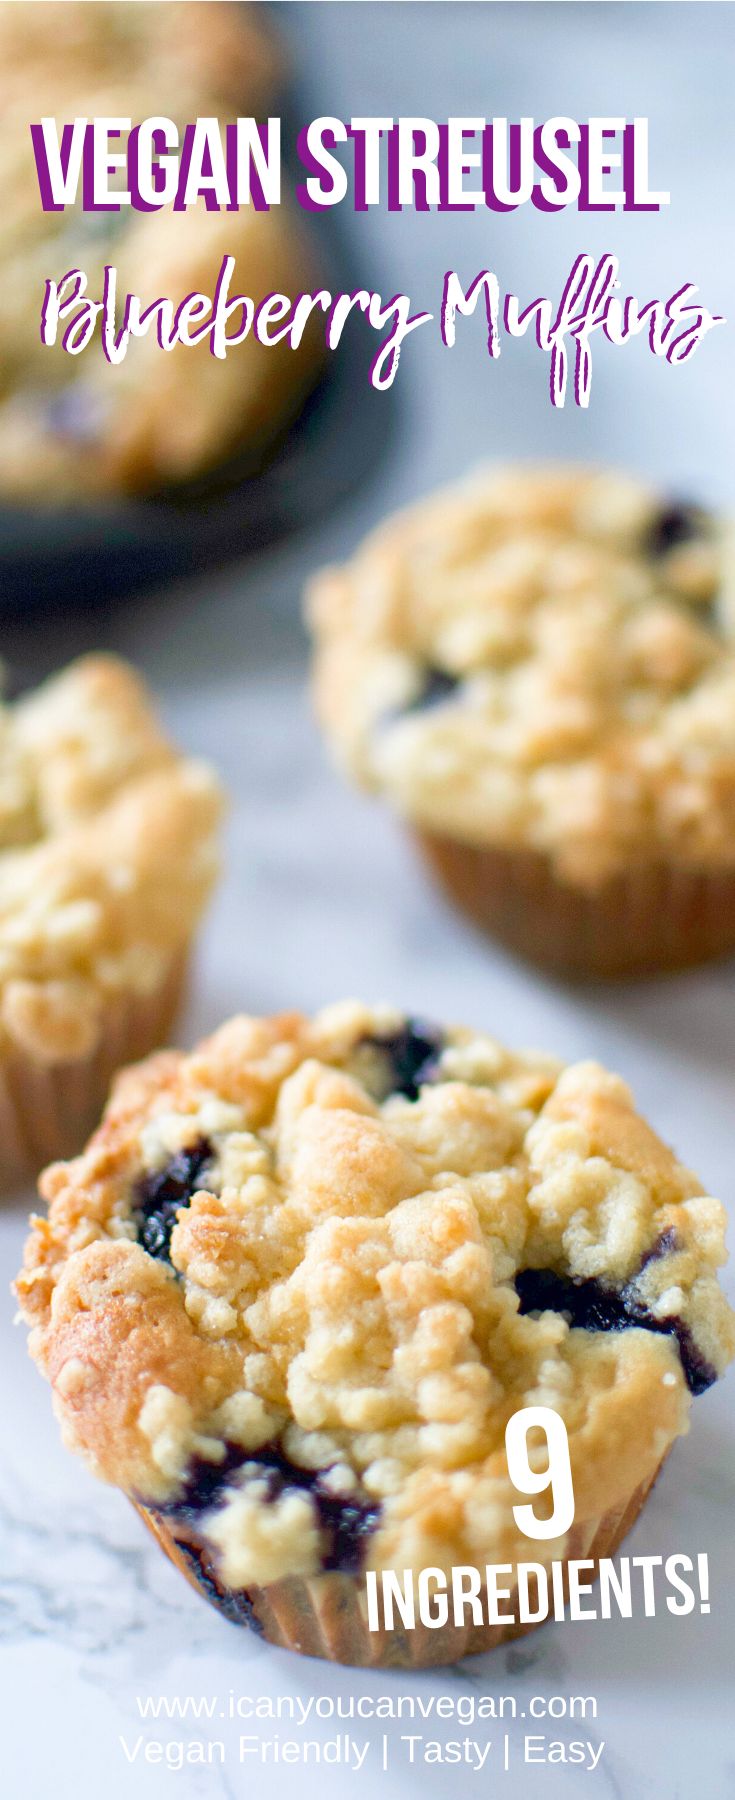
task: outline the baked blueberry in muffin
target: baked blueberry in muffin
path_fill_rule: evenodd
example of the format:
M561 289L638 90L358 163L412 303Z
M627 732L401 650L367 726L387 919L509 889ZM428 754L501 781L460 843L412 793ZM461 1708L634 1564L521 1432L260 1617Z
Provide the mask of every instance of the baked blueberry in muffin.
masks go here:
M732 554L721 522L693 504L670 501L625 474L551 467L488 469L396 517L373 533L343 568L324 571L313 584L309 610L315 638L315 692L318 714L341 763L360 784L381 794L407 820L444 885L471 917L515 950L570 975L616 975L675 967L735 948L735 612L732 599Z
M255 1624L273 1641L346 1662L436 1662L502 1640L514 1627L485 1625L370 1634L365 1623L364 1571L516 1562L529 1554L515 1524L503 1439L509 1416L529 1404L555 1408L567 1426L576 1502L575 1522L564 1538L533 1544L534 1559L607 1556L628 1529L699 1394L723 1371L735 1348L733 1318L716 1281L724 1234L724 1211L637 1114L625 1083L592 1062L565 1068L549 1057L511 1054L489 1036L346 1003L317 1014L234 1019L189 1055L165 1052L120 1075L102 1124L80 1159L48 1169L40 1184L49 1215L35 1220L17 1286L35 1360L51 1382L66 1441L131 1498L172 1559L228 1617Z

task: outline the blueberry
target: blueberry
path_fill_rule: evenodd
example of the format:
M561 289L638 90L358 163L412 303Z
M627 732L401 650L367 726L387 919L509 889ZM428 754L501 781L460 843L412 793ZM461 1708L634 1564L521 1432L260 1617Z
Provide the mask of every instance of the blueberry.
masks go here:
M674 1318L657 1324L656 1328L663 1331L670 1330L677 1338L683 1370L690 1392L696 1397L707 1390L717 1379L717 1372L713 1365L702 1355L695 1343L689 1328L681 1319Z
M321 1494L316 1496L321 1528L328 1533L329 1548L323 1556L324 1571L335 1570L354 1575L361 1571L368 1540L379 1522L379 1506Z
M201 1172L212 1156L212 1145L202 1136L191 1146L176 1153L162 1169L141 1178L136 1186L133 1214L137 1227L138 1242L152 1257L170 1261L170 1240L179 1209L187 1206L198 1186Z
M216 1463L197 1456L191 1459L186 1474L183 1493L180 1498L158 1509L164 1513L169 1513L189 1523L195 1520L199 1514L214 1508L219 1504L234 1472L246 1461L253 1458L242 1447L231 1442L225 1442L223 1459Z
M360 1569L367 1541L378 1522L380 1508L365 1498L336 1496L323 1484L326 1471L308 1470L293 1463L277 1442L252 1452L232 1443L226 1443L224 1459L217 1465L195 1457L189 1466L183 1494L178 1500L158 1509L190 1525L202 1513L216 1508L221 1502L235 1472L245 1463L252 1465L254 1477L265 1481L268 1501L275 1502L284 1492L296 1490L309 1494L313 1500L323 1540L322 1564L324 1569L355 1573Z
M550 1269L526 1269L517 1274L515 1284L520 1301L521 1314L547 1310L568 1314L573 1327L587 1330L608 1331L622 1330L631 1324L621 1295L593 1280L575 1282L558 1275Z
M435 1078L443 1044L443 1035L438 1028L423 1021L408 1018L396 1031L364 1035L354 1047L360 1062L371 1060L365 1083L374 1098L380 1102L392 1094L400 1094L412 1101L418 1099L421 1085Z
M686 1382L694 1396L703 1393L717 1378L715 1369L700 1353L685 1322L675 1315L660 1319L655 1317L638 1298L634 1284L629 1284L621 1291L605 1287L596 1280L572 1281L549 1269L526 1269L516 1274L515 1285L522 1314L547 1310L568 1314L572 1327L593 1331L621 1331L635 1327L676 1337ZM669 1233L664 1233L644 1258L641 1267L675 1246L664 1243Z
M651 1263L659 1260L665 1256L674 1253L680 1248L675 1228L669 1227L659 1235L653 1244L645 1253L641 1260L640 1267L640 1273Z
M655 516L648 529L646 548L651 557L663 556L681 545L707 536L709 523L707 515L703 509L691 503L673 503L661 509Z
M203 1550L185 1540L177 1539L177 1546L191 1570L196 1583L207 1599L230 1623L248 1627L259 1636L263 1635L264 1628L255 1613L253 1605L247 1590L237 1590L221 1589L210 1567L208 1558Z
M459 678L436 666L427 665L423 673L423 680L420 688L414 697L402 710L409 713L429 710L441 704L453 695L460 684Z

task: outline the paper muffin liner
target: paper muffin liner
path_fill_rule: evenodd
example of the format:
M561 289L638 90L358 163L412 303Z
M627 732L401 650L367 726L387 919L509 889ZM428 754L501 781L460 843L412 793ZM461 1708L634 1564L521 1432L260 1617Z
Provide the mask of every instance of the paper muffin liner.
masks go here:
M429 1627L418 1622L412 1630L397 1624L395 1629L372 1631L368 1628L364 1577L335 1572L307 1578L285 1578L266 1587L235 1590L225 1587L219 1579L214 1558L188 1524L134 1501L135 1508L169 1559L201 1594L233 1623L249 1626L273 1645L345 1665L381 1668L419 1668L450 1663L488 1650L534 1630L537 1622ZM574 1524L568 1536L564 1568L564 1592L567 1596L567 1564L574 1559L590 1559L597 1565L601 1558L611 1557L633 1525L660 1470L660 1463L652 1476L634 1490L623 1506L598 1517ZM536 1546L529 1540L528 1560L533 1561ZM517 1588L506 1605L513 1612Z
M415 835L426 860L453 901L481 927L513 951L551 972L574 978L615 978L669 971L694 965L735 951L735 866L721 870L688 868L663 861L646 863L614 876L594 891L577 888L558 879L550 859L545 854L472 845L418 828Z
M34 1177L45 1164L77 1154L98 1122L114 1073L127 1063L137 1061L165 1042L180 1006L188 966L188 949L178 953L169 965L164 979L149 993L124 992L110 1000L104 1011L99 1041L89 1055L44 1064L17 1045L8 1045L0 1055L0 1186L4 1191Z

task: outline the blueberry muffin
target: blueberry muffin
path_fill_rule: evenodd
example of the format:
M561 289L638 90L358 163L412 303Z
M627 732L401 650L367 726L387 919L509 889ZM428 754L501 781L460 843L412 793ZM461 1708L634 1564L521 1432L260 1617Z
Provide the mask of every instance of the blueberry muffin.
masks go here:
M4 1187L37 1172L47 1159L79 1150L97 1119L115 1068L165 1041L177 1008L191 939L216 872L215 833L221 804L217 785L206 767L181 757L161 732L145 689L133 670L109 656L83 658L24 698L0 708L0 1181Z
M192 291L212 296L223 257L235 257L232 295L245 291L257 301L275 290L295 294L312 286L301 233L287 203L262 213L247 204L235 211L211 212L201 200L187 210L84 212L80 203L58 212L43 212L28 124L43 117L170 117L179 128L200 116L264 118L277 108L278 65L270 38L251 8L222 4L63 0L63 4L0 5L0 168L4 201L0 317L3 357L0 379L0 493L9 499L46 505L108 493L143 492L194 477L238 448L251 470L297 408L316 370L308 335L301 349L261 346L250 335L220 360L211 355L208 340L163 353L154 332L131 342L120 365L107 364L97 335L78 357L41 343L39 326L45 282L78 267L87 273L89 296L101 298L105 264L117 268L118 330L126 293L137 293L146 305L166 295L176 306Z
M735 949L735 617L726 534L713 518L694 506L671 504L626 475L550 467L487 470L390 521L371 536L345 567L326 571L313 584L309 611L316 640L315 687L318 714L342 764L359 783L384 795L409 824L442 883L472 918L515 950L563 974L610 976L679 966Z
M724 1212L637 1115L627 1086L593 1062L565 1068L544 1055L515 1055L472 1029L446 1029L349 1002L306 1017L235 1018L189 1055L166 1052L120 1075L101 1125L79 1160L47 1169L40 1185L49 1216L35 1219L17 1289L34 1359L51 1383L65 1439L98 1475L126 1492L174 1562L230 1620L254 1626L275 1643L348 1663L417 1664L446 1661L518 1634L513 1625L367 1630L364 1572L608 1556L632 1523L676 1437L688 1429L690 1403L722 1373L735 1348L734 1321L715 1277L724 1256ZM503 1443L509 1416L531 1404L556 1409L568 1431L577 1512L567 1536L541 1542L518 1535Z

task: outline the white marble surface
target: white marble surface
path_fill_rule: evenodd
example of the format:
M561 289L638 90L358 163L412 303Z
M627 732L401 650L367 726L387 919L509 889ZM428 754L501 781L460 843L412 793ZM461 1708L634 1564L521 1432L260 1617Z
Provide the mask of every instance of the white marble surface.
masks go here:
M724 494L733 480L722 394L733 389L732 333L721 332L679 378L644 359L601 368L590 414L551 414L535 352L486 375L476 356L405 351L399 434L374 484L318 530L202 585L85 620L66 619L9 633L9 653L26 675L99 641L135 656L156 684L179 737L217 762L233 796L226 877L207 924L184 1035L189 1038L235 1008L309 1007L348 992L393 999L417 1011L475 1021L516 1042L545 1044L568 1058L593 1052L626 1074L652 1120L728 1204L734 1206L735 968L721 968L608 992L566 991L516 966L463 925L428 887L397 827L374 805L348 792L328 768L307 711L297 597L305 572L349 544L382 508L481 453L535 451L628 458L671 483ZM498 1728L388 1724L393 1766L383 1775L377 1745L352 1783L365 1798L498 1792L513 1800L597 1791L621 1800L724 1800L735 1793L729 1676L733 1645L733 1379L695 1403L693 1432L677 1449L629 1544L633 1553L708 1550L711 1560L711 1616L544 1627L523 1644L456 1670L416 1678L342 1673L271 1650L213 1615L165 1563L120 1495L100 1488L61 1448L48 1400L6 1304L1 1311L3 1394L0 1460L2 1790L13 1800L135 1800L169 1793L276 1800L343 1793L342 1767L239 1765L236 1726L216 1717L229 1694L515 1693L520 1712L532 1695L596 1695L599 1715L592 1726L511 1725L512 1771L504 1775L496 1746L484 1770L409 1766L401 1756L401 1733L496 1739ZM695 275L726 312L734 287L712 205L698 203L697 177L723 168L731 146L732 7L555 7L428 7L301 7L287 18L309 64L316 112L644 112L677 204L666 221L616 226L639 285ZM450 261L475 271L490 241L523 288L600 234L573 221L358 220L362 257L420 300ZM124 1756L139 1737L226 1739L229 1762L178 1774ZM522 1768L519 1747L525 1730L606 1742L595 1776L573 1768ZM140 1723L137 1695L216 1697L215 1719L198 1727ZM0 1273L5 1287L19 1260L30 1195L20 1197L0 1217ZM301 1735L327 1742L341 1726L321 1721ZM691 108L686 161L677 141L684 107ZM283 1722L265 1735L299 1736Z

